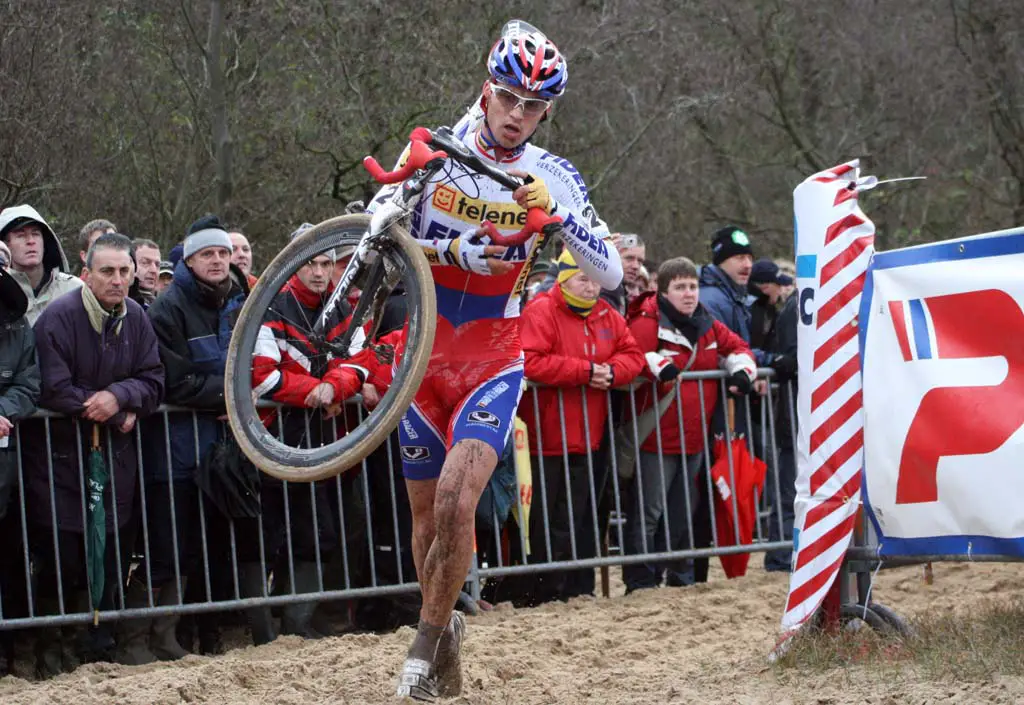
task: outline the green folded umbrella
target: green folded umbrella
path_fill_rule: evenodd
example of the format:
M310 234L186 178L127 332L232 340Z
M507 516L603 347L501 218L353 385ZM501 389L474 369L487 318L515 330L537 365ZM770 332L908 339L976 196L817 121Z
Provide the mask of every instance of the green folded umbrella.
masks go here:
M86 564L91 602L94 613L94 624L98 623L99 606L102 600L105 584L106 513L103 497L109 478L109 474L100 445L100 432L99 425L93 425L92 445L87 464L87 507Z

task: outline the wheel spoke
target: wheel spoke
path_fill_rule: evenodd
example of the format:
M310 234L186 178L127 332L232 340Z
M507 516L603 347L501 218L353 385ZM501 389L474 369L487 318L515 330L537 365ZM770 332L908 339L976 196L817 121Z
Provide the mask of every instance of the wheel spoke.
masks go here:
M300 409L299 404L277 415L279 423L289 422L284 442L264 426L252 398L252 359L262 322L269 316L295 331L284 335L282 345L308 351L309 374L322 380L330 349L317 342L303 341L301 336L312 336L313 323L298 321L295 312L280 311L273 301L292 276L315 254L331 249L357 246L370 221L367 215L349 215L326 221L292 241L266 269L242 310L233 334L226 373L228 415L231 427L243 451L259 468L281 479L296 481L318 480L334 475L361 461L391 434L415 393L427 365L433 340L435 320L434 288L428 263L416 243L397 226L386 235L398 245L387 254L387 267L363 290L365 308L374 298L376 287L401 280L405 288L410 310L424 315L409 315L403 355L395 369L392 385L373 412L361 414L358 422L344 412L327 420L320 409Z

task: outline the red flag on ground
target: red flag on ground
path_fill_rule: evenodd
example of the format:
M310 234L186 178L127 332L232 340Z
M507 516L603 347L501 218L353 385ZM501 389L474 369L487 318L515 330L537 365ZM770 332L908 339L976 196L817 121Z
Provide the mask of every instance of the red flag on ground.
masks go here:
M729 398L729 418L733 436L728 442L722 437L716 438L713 453L715 461L711 468L711 477L714 487L715 524L719 546L744 545L752 543L757 513L756 499L763 491L766 472L766 463L750 454L744 439L735 435L735 401ZM721 563L728 579L745 575L750 553L721 555ZM736 522L738 518L739 545L736 540ZM730 454L732 458L732 466L730 474ZM735 495L735 507L732 501Z

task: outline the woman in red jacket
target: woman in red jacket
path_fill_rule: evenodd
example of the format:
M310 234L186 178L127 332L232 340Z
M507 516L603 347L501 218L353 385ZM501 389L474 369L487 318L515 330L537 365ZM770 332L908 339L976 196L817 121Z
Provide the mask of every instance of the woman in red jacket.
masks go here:
M567 249L558 259L557 286L533 299L521 317L521 339L525 357L525 375L528 380L545 386L523 396L518 413L528 426L533 476L533 509L530 520L531 562L546 562L550 537L550 560L565 560L596 556L595 527L601 527L595 512L605 488L608 465L599 452L606 434L609 388L630 382L640 371L645 361L622 316L600 297L600 286L580 270ZM539 602L593 592L593 569L587 569L590 581L571 580L568 571L541 576L536 585L535 602ZM545 514L550 535L545 532Z
M691 260L681 257L664 261L657 273L658 293L646 292L630 303L629 327L647 360L646 378L653 380L636 390L636 407L638 416L654 405L653 387L657 384L657 399L674 394L678 372L725 369L731 394L748 394L757 371L749 345L712 316L700 303L697 269ZM698 483L708 424L718 401L719 385L717 380L691 381L678 383L678 396L665 411L657 429L640 442L639 464L635 484L635 501L627 508L626 553L633 554L694 548L689 529L705 493ZM692 561L679 561L667 566L636 564L624 566L623 577L628 591L659 586L666 566L668 585L688 585L694 582Z

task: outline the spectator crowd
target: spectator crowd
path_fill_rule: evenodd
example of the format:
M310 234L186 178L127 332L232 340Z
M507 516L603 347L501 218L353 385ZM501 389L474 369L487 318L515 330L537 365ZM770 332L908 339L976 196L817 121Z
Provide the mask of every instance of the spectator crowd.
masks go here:
M224 650L223 628L242 624L256 645L286 633L314 639L335 632L330 604L296 598L279 609L248 607L241 613L206 611L182 617L182 604L406 582L413 580L408 509L394 437L359 467L332 480L295 486L259 474L240 453L225 422L224 368L235 318L254 283L252 245L213 215L195 221L165 259L157 242L124 236L110 220L91 220L78 232L76 276L54 231L33 207L23 204L0 210L0 540L0 619L163 606L155 615L102 623L0 631L0 676L12 669L19 639L29 632L33 666L40 679L69 671L82 662L102 660L141 664ZM711 546L709 456L712 436L725 430L725 396L749 400L749 410L736 423L771 469L767 503L776 509L764 532L771 541L791 536L795 465L789 407L796 366L796 304L792 273L769 259L754 259L754 244L742 229L727 226L714 234L708 263L700 267L684 256L651 263L640 235L614 234L625 276L619 289L603 292L559 246L529 271L520 322L526 378L538 387L524 396L518 413L526 428L532 478L532 512L520 521L495 499L512 464L513 440L496 473L478 529L481 560L536 564L598 557L619 526L618 550L630 556ZM253 359L253 386L260 397L277 405L263 411L263 421L284 443L317 443L347 431L361 416L343 402L357 395L371 409L388 389L390 369L369 352L347 359L324 357L296 323L316 320L344 267L343 253L331 251L311 259L277 294L261 329ZM593 569L536 572L490 582L487 597L529 605L595 593ZM708 559L629 563L622 570L627 592L707 581ZM345 603L345 623L377 630L416 620L415 599L401 596ZM329 336L344 334L352 301L332 311ZM395 335L405 317L396 295L383 334ZM767 570L789 570L789 553L777 550L764 556ZM756 368L773 368L781 393L770 395ZM683 372L725 370L725 381L681 378ZM774 428L761 424L771 402ZM631 433L635 454L621 454Z

